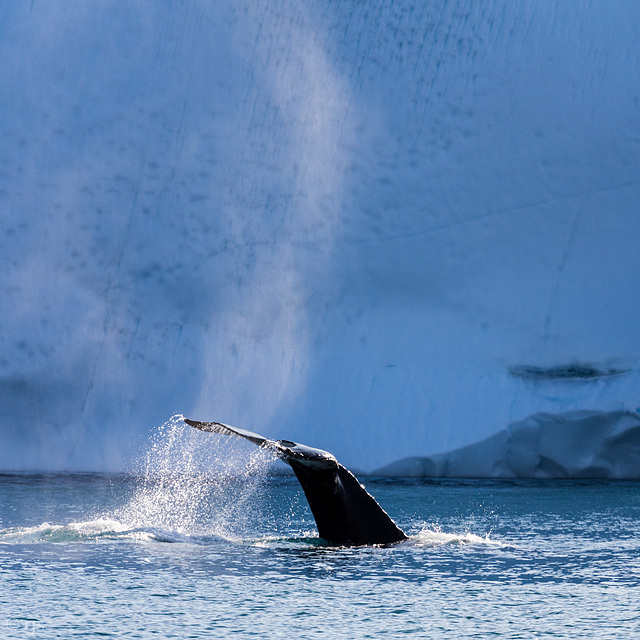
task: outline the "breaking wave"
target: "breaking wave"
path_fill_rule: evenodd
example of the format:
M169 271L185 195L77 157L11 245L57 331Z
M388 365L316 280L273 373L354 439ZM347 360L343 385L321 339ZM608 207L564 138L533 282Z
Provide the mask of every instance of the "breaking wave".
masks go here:
M170 531L155 527L133 528L119 521L106 518L100 518L95 520L80 522L72 522L64 525L45 523L31 527L17 527L0 530L0 543L11 544L93 542L121 540L126 541L153 542L179 542L194 541L189 536L185 536L175 531Z

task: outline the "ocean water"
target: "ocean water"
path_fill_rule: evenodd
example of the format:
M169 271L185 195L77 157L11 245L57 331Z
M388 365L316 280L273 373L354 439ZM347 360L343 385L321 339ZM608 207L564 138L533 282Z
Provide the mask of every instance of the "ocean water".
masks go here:
M365 478L367 488L411 538L392 547L331 548L317 538L314 521L295 478L281 474L266 454L245 449L229 438L183 432L174 423L159 434L137 471L122 475L0 475L0 638L83 638L106 637L149 638L491 638L640 638L640 484L627 482L424 481Z

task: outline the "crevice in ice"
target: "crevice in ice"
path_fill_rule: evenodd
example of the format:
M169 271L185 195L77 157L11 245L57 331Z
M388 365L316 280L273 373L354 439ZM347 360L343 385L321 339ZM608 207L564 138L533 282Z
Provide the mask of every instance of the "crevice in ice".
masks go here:
M533 381L566 379L567 380L590 380L600 378L616 376L627 373L631 370L627 368L601 367L586 363L581 363L577 362L547 367L543 367L528 365L521 365L509 367L509 371L513 376L524 379Z

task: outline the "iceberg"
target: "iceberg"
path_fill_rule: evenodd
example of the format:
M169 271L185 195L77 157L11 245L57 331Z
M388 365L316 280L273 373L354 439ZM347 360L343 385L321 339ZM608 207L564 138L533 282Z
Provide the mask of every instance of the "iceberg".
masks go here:
M372 475L402 477L461 478L605 479L640 479L640 413L627 411L600 412L596 411L575 411L556 415L545 413L534 414L526 419L512 424L507 428L488 438L447 453L421 457L415 456L395 461L374 471Z

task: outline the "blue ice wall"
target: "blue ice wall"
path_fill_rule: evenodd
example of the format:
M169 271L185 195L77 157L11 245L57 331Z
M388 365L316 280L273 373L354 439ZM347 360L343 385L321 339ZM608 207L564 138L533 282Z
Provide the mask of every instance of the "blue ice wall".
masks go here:
M175 412L213 419L332 450L347 464L369 470L408 456L427 455L470 445L538 412L634 410L638 405L640 338L640 67L640 5L633 1L558 1L309 2L41 2L0 4L0 332L0 469L123 469L149 434ZM579 366L591 376L558 375Z

